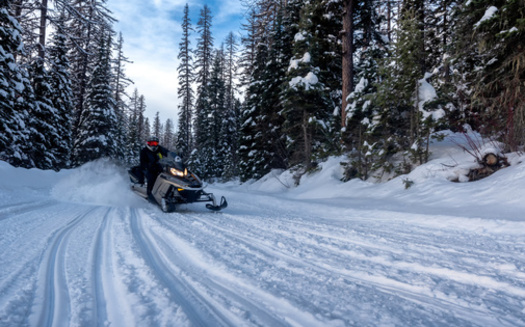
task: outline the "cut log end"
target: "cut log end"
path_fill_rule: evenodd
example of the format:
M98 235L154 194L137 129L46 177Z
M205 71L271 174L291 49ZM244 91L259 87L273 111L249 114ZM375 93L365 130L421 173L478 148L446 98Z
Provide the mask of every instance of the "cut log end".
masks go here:
M485 155L483 159L483 164L489 166L495 166L499 164L499 157L495 154L493 153L489 153Z

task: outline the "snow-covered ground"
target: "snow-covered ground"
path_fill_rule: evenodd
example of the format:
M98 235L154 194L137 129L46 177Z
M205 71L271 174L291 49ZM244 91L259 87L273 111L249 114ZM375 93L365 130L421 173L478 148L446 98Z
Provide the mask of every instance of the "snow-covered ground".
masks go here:
M182 206L178 212L166 214L129 191L125 171L106 161L91 163L77 169L59 172L17 169L0 161L0 326L351 326L525 326L525 167L517 153L509 157L512 165L483 180L470 183L452 183L446 178L462 174L474 160L448 139L433 146L433 159L410 174L385 183L375 184L359 181L341 182L340 159L334 158L322 164L321 172L303 178L299 187L293 187L289 173L273 173L257 183L216 185L207 189L228 198L229 207L220 213L209 212L200 204ZM415 183L405 190L407 179Z

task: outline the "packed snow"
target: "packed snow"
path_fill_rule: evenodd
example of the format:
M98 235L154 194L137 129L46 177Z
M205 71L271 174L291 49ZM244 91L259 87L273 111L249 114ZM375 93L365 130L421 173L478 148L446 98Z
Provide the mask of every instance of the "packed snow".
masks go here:
M498 10L495 6L492 6L488 7L483 16L474 26L477 27L482 23L493 18L498 11Z
M129 187L125 169L105 160L89 163L77 169L58 172L16 168L0 161L0 326L383 326L525 326L525 165L518 153L507 155L511 165L478 182L453 183L449 180L464 176L475 160L459 146L463 137L449 132L444 141L433 143L431 160L408 174L383 183L359 181L342 182L341 157L322 162L317 172L302 177L298 187L291 171L274 171L258 182L210 185L207 190L227 197L230 207L218 213L208 211L202 204L184 205L168 215L132 193Z

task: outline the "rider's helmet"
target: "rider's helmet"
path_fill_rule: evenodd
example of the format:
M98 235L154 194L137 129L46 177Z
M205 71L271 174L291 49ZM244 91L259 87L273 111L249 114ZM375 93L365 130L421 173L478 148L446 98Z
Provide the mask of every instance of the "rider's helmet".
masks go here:
M153 152L154 152L158 149L159 143L159 138L155 136L150 136L147 140L146 145L149 150Z

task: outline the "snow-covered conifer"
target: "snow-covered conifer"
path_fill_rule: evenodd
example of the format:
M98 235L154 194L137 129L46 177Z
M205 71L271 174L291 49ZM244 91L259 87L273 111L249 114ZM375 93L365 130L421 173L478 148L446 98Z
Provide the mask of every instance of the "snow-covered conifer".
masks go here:
M116 111L116 105L114 97L114 91L111 87L111 76L109 36L100 40L98 55L98 61L90 80L87 101L87 107L82 116L80 122L77 138L75 139L74 158L77 164L82 164L89 161L104 157L116 157L123 145L118 143L117 131L116 129L118 125Z
M189 8L187 3L184 10L184 15L182 25L183 36L179 46L179 56L180 64L178 68L179 84L178 96L181 101L179 108L177 143L177 149L180 155L184 160L188 159L193 146L192 127L194 92L192 86L195 76L193 69L192 52L190 46L190 36L192 29L191 21L189 17Z
M72 136L71 127L72 129L71 114L74 108L73 99L73 95L71 87L70 71L69 70L70 66L67 55L68 50L65 35L58 30L53 36L52 40L52 44L49 48L50 78L50 82L53 93L51 97L53 105L56 111L55 120L58 138L55 140L51 140L51 148L57 160L55 169L67 168L70 164L72 145Z
M26 152L29 140L26 131L29 110L30 98L32 92L27 76L21 67L16 62L15 57L23 52L23 46L20 25L10 12L10 6L13 1L1 1L0 4L0 158L17 165L32 166Z

